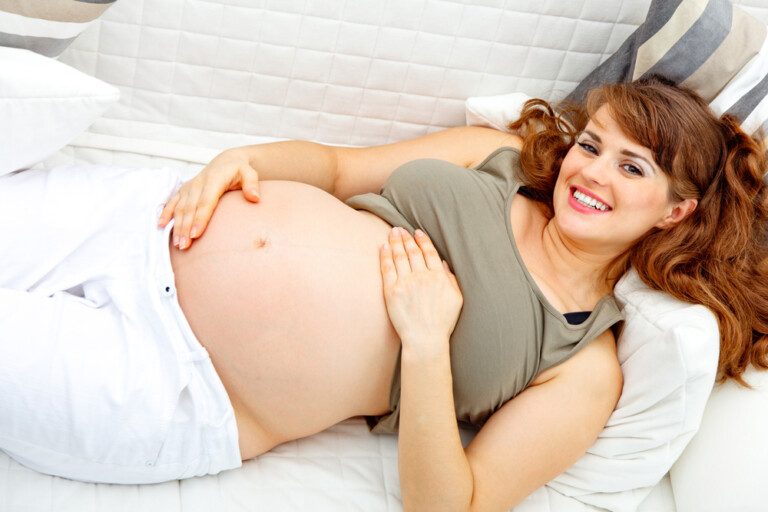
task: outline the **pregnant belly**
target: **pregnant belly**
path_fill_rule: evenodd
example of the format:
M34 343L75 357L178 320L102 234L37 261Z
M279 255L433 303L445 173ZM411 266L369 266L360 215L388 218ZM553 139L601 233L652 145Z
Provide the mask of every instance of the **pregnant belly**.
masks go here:
M261 183L261 203L248 203L238 191L223 195L204 235L186 251L171 250L180 304L196 336L208 351L235 408L243 457L249 458L287 440L313 434L351 416L384 413L389 409L389 392L400 343L387 315L381 287L378 248L386 239L390 225L370 213L356 211L323 190L296 182L270 181Z

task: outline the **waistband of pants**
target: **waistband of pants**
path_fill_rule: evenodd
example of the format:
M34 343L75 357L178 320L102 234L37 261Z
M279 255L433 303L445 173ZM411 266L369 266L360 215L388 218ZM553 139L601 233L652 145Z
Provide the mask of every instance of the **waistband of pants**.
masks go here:
M239 436L233 408L223 384L214 367L207 352L195 335L182 310L177 297L174 272L171 263L169 242L174 223L172 219L165 228L155 230L149 247L151 261L154 274L153 279L161 309L160 314L165 319L170 341L173 345L180 363L196 373L205 390L196 397L198 404L202 404L201 410L195 410L194 415L197 421L188 427L200 429L206 455L193 463L180 478L205 474L214 474L224 470L240 467L242 463L239 448ZM189 415L189 411L177 411L177 415ZM172 428L170 436L175 435Z

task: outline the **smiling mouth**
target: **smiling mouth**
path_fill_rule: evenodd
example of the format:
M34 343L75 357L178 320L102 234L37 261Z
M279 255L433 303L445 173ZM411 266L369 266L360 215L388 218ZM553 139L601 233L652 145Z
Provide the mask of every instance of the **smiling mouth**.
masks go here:
M598 211L606 212L612 210L612 208L605 204L585 194L574 187L571 187L571 196L576 202L582 206Z

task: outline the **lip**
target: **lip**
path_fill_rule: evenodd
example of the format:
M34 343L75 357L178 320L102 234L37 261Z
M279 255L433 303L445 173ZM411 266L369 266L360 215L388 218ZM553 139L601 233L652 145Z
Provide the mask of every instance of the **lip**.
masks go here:
M579 190L585 194L589 195L592 197L594 197L583 189L576 187L572 187L569 190L568 201L569 205L578 212L586 214L604 214L612 212L612 208L608 207L608 209L604 211L585 206L575 199L573 195L573 189ZM594 198L599 200L597 197Z

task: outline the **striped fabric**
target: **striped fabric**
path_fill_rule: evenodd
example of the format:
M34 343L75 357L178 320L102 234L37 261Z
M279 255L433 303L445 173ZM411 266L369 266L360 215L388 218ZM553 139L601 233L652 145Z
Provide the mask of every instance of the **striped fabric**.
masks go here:
M28 49L50 57L56 57L84 30L117 0L0 0L0 46L14 47Z
M581 102L588 90L600 84L634 80L652 74L659 74L695 90L706 99L718 115L727 112L739 118L745 131L753 133L768 120L768 46L766 26L726 0L653 0L645 21L623 44L618 50L582 81L567 99Z

